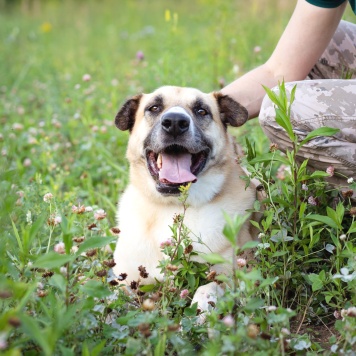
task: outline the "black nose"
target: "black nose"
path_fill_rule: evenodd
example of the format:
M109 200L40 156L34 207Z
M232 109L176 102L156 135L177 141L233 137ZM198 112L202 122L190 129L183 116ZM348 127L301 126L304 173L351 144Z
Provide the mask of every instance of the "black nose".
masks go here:
M161 119L161 123L162 129L171 135L175 137L182 134L188 130L189 128L190 122L190 118L182 113L167 112L167 113L163 115Z

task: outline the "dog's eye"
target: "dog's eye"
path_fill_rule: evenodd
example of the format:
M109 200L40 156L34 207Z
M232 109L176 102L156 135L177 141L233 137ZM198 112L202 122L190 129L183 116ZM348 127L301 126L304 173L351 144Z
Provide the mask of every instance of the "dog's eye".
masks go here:
M159 112L160 111L160 107L158 105L155 105L151 106L148 110L151 112Z
M197 113L202 116L204 116L208 115L208 113L205 109L201 108L197 110Z

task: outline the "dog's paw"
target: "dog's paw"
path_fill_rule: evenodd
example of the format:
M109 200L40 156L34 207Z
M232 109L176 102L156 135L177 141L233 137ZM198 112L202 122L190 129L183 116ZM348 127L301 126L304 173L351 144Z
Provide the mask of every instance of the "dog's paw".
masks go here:
M198 321L199 324L203 324L205 322L207 314L216 304L218 298L224 294L224 289L220 285L215 282L210 283L205 285L198 288L192 300L192 304L197 303L197 307L202 312L199 314Z

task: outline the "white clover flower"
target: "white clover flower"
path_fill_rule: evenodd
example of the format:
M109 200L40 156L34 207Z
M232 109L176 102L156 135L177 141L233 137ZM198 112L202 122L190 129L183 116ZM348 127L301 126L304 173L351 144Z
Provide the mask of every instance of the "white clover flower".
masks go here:
M54 251L59 254L64 254L65 252L65 244L62 242L59 243L54 246Z
M46 201L44 202L49 203L53 198L53 194L51 193L46 193L43 197L43 201Z
M347 183L349 183L350 184L354 182L354 179L351 177L347 179Z
M242 258L238 258L236 262L237 262L237 266L241 268L246 266L247 262L246 259Z
M234 318L230 315L225 316L222 320L222 321L226 327L230 327L230 328L234 326Z
M91 75L89 74L84 74L82 78L83 81L87 82L91 80Z
M106 213L103 209L101 209L97 210L94 214L94 218L97 220L100 220L105 219L107 214Z

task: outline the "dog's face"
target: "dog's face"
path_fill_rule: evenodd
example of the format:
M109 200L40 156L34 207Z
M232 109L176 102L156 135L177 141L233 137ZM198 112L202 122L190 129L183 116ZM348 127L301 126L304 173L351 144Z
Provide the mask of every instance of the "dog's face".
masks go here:
M246 122L248 115L246 109L229 97L218 93L205 94L196 89L167 86L158 89L150 94L142 94L129 99L120 110L115 119L115 124L120 130L130 130L130 137L127 154L132 169L136 167L140 167L141 172L136 174L142 174L142 164L149 178L153 180L157 191L163 195L179 195L179 187L190 182L195 182L213 166L218 165L227 142L227 125L239 126Z

